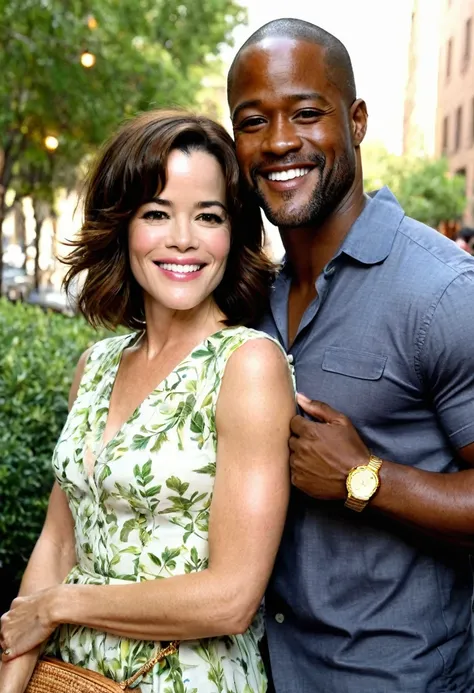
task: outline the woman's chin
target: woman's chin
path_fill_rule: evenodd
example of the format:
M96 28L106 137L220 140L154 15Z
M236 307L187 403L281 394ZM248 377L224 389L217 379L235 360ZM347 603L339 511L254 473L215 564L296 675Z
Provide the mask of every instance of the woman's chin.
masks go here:
M150 301L146 301L146 305L149 309L154 310L179 311L190 311L195 309L207 302L208 296L198 296L200 297L187 296L163 297L149 296Z

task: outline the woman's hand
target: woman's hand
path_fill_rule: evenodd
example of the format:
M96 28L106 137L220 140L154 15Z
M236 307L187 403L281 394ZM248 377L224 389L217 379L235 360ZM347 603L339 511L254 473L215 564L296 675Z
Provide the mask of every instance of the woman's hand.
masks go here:
M31 595L17 598L12 602L10 610L1 616L0 646L3 650L2 661L9 661L33 649L45 641L54 630L56 626L51 616L53 599L58 588L54 587L36 592Z

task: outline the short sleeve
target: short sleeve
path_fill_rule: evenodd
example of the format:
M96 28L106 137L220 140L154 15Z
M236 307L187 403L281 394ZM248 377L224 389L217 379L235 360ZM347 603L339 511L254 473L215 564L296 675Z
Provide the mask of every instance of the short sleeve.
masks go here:
M434 307L419 354L419 362L422 375L442 428L455 448L461 448L474 442L474 268L457 276L447 287Z

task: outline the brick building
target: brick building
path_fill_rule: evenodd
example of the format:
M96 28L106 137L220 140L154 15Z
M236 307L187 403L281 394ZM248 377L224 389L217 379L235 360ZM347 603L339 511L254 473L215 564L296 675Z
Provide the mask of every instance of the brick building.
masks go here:
M438 82L438 100L436 124L436 138L435 151L438 156L444 154L448 159L451 172L464 175L466 179L466 192L468 203L465 215L465 223L473 224L474 218L474 37L474 0L443 0L440 43Z
M435 139L438 86L438 65L441 30L441 16L446 0L412 0L410 35L408 50L408 73L405 91L403 122L403 153L412 156L424 155L433 156L435 152Z

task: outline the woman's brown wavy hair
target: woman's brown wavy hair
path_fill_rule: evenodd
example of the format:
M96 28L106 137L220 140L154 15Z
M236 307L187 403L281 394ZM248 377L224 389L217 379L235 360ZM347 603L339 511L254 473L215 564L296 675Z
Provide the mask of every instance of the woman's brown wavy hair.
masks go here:
M233 140L221 125L205 117L178 110L155 110L141 115L128 122L105 144L88 178L84 194L84 221L78 237L69 244L74 248L64 260L70 267L64 280L67 291L76 277L86 271L86 277L78 296L78 307L91 325L111 327L123 325L132 329L142 329L145 325L143 293L130 268L128 248L128 225L137 209L165 188L167 159L173 150L203 150L214 156L221 166L225 180L228 212L231 222L231 246L223 279L214 292L215 301L226 317L226 325L251 324L258 320L266 306L275 268L263 250L264 235L260 211L256 202L246 188L240 175Z

